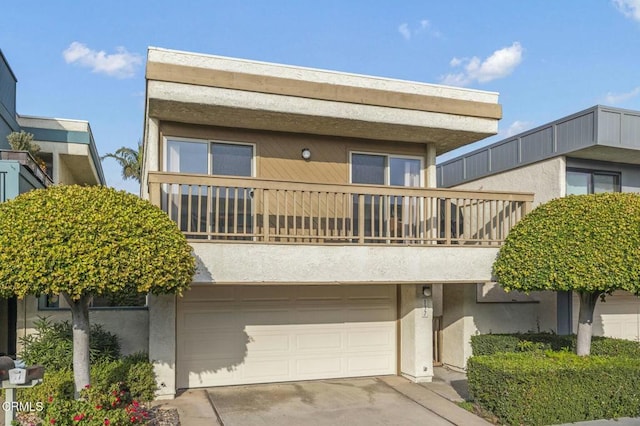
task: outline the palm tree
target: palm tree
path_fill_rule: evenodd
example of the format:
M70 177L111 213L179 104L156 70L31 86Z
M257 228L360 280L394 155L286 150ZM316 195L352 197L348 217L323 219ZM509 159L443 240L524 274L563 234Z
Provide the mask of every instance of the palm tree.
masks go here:
M143 155L143 146L141 141L138 141L137 150L129 147L122 147L118 149L113 153L108 153L101 157L102 161L106 158L113 158L119 163L122 168L122 175L123 179L133 179L140 183Z

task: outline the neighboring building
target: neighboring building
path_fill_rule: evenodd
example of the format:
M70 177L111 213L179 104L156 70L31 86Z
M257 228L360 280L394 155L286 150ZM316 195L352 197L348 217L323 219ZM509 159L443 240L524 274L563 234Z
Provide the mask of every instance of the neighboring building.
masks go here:
M492 190L525 191L535 193L534 206L565 195L615 191L640 192L640 112L600 106L590 108L449 160L438 165L438 186L468 190ZM496 285L478 285L477 294L459 286L445 287L445 325L450 322L447 318L449 291L456 293L457 300L454 308L465 312L468 321L458 325L464 340L477 333L541 330L565 334L576 331L579 301L577 297L569 292L544 292L527 296L513 293L505 294ZM606 303L597 303L594 319L594 334L640 341L640 299L626 292L617 292L606 298Z
M16 113L16 78L5 57L0 50L0 202L36 188L45 188L52 184L105 185L105 180L96 146L88 121L21 116ZM34 321L43 316L56 320L70 319L70 312L58 303L55 296L42 298L29 297L23 300L9 299L0 299L0 353L13 355L20 350L19 339L33 330ZM91 309L91 321L101 323L108 330L118 334L122 342L123 349L126 353L147 350L148 314L145 307L120 309ZM35 141L41 148L39 155L46 165L46 175L37 165L28 153L12 151L5 136L20 130L32 133ZM94 301L94 306L101 306L99 299Z
M442 289L457 283L475 293L475 283L491 281L491 264L506 233L530 208L532 195L517 193L437 190L435 156L496 133L501 110L495 93L152 48L148 52L142 195L168 212L188 238L199 266L191 289L183 296L149 297L149 353L156 366L161 397L172 397L178 388L389 374L400 374L415 381L431 381L434 360L462 352L463 339L441 326L443 315Z

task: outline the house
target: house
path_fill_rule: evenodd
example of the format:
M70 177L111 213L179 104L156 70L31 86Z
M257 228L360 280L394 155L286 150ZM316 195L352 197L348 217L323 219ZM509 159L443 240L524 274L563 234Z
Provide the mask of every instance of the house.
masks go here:
M443 329L443 290L452 284L476 290L475 283L491 281L491 266L506 232L530 209L532 194L497 191L436 190L436 156L496 133L501 110L496 93L162 49L148 48L142 195L174 218L192 246L198 266L191 289L182 296L149 296L149 355L154 362L162 397L173 397L177 389L197 387L390 374L400 374L416 382L432 380L434 362L462 350L458 331Z
M91 127L87 121L28 116L16 114L16 92L17 80L4 55L0 52L0 202L36 188L45 188L52 184L105 185L105 180ZM70 313L55 295L38 297L29 297L19 301L14 298L0 300L0 353L13 355L20 351L20 338L33 331L34 323L39 317L49 317L52 321L70 319ZM91 321L103 324L106 329L117 333L121 338L123 349L126 353L147 350L147 342L140 343L140 335L144 339L148 331L147 312L145 307L117 309L99 307L101 300L94 300L94 308L90 314ZM6 138L9 133L23 131L34 134L34 141L42 148L38 156L46 164L46 174L28 153L12 151ZM126 323L132 327L122 327Z
M640 192L640 112L597 105L438 164L438 186L463 190L498 190L534 192L534 206L564 195L614 191ZM465 312L466 321L456 321L463 340L476 333L526 331L531 330L552 331L561 334L576 333L579 301L571 292L540 292L529 296L515 293L506 294L493 284L479 284L475 292L457 286L444 286L445 327L447 323L447 300L453 300L447 292L455 292L456 304L454 308ZM606 298L606 303L597 303L594 318L594 334L640 341L640 299L621 290ZM465 359L458 359L457 363L463 367Z

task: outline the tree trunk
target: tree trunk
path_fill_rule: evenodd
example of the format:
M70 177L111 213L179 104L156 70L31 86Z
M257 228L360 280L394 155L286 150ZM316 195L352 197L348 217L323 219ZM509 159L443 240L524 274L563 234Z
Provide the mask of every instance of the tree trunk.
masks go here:
M576 350L577 355L582 356L587 356L590 354L592 334L592 330L593 316L596 303L601 293L597 292L579 292L580 303Z
M69 305L72 313L73 337L73 368L75 387L75 395L78 399L80 391L90 383L90 359L89 355L90 349L89 343L90 335L89 310L88 309L91 298L87 295L83 295L79 300L74 301L65 293L63 293L65 299Z

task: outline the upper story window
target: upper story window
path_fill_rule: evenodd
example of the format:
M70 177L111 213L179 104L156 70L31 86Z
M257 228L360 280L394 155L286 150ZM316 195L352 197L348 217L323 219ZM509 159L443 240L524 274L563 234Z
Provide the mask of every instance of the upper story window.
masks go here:
M205 141L179 140L167 139L166 144L166 159L165 163L166 171L171 172L236 176L252 176L254 167L254 145L214 141L214 142Z
M620 177L620 173L615 172L601 171L582 169L567 169L566 180L566 195L578 195L608 192L621 192Z
M422 186L422 159L414 157L395 156L382 154L351 153L351 183L364 184L387 185L413 187L418 187Z

